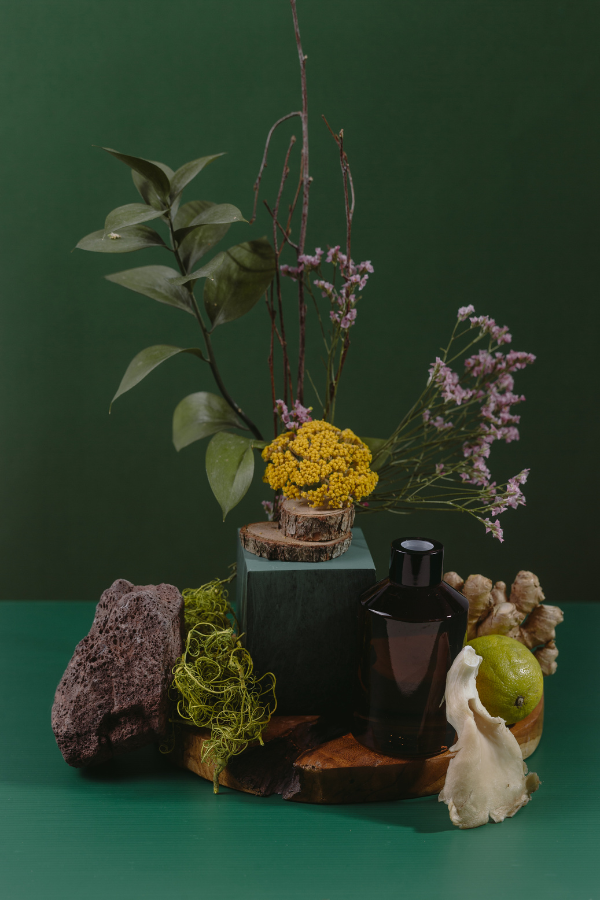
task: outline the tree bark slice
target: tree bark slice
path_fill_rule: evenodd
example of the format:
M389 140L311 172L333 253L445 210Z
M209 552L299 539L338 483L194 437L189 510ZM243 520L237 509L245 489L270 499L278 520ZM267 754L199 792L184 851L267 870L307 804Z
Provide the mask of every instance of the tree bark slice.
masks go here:
M254 745L231 760L218 779L221 785L259 796L281 795L284 800L321 804L351 803L396 800L437 794L442 789L450 760L454 754L448 751L429 758L397 759L373 752L359 744L347 730L347 723L314 716L273 717L263 735L264 746ZM213 768L208 760L202 761L202 746L210 736L209 730L185 728L172 758L175 763L212 782ZM521 747L524 759L531 755L540 743L543 727L544 701L542 697L539 704L525 719L510 728Z
M281 505L279 525L284 535L295 540L324 542L335 540L347 534L351 529L354 522L355 513L354 506L342 509L311 508L305 500L296 500L286 498Z
M243 547L249 552L266 559L287 562L319 562L334 559L342 555L350 546L352 539L352 531L338 537L334 540L324 541L300 541L284 535L276 522L258 522L240 528L240 539Z

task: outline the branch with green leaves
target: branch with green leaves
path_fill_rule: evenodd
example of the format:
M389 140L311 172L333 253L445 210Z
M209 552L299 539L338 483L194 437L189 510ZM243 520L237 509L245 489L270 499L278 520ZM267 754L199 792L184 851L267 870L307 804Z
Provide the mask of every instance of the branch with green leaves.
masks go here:
M185 164L176 171L164 164L102 148L131 169L134 184L144 203L129 203L112 211L106 216L104 228L80 239L78 249L104 253L126 253L148 248L159 248L171 254L177 267L151 265L125 270L106 276L109 281L192 315L202 333L202 346L185 348L164 344L149 346L136 355L127 368L112 402L138 384L164 361L181 354L189 354L209 367L220 394L203 391L186 396L176 407L173 418L173 442L177 450L213 434L206 455L206 464L209 481L225 515L246 494L254 469L253 449L266 446L259 428L234 398L224 382L214 348L214 330L249 313L269 288L275 273L275 254L267 239L261 238L234 245L219 253L198 268L194 268L225 236L231 224L247 221L238 208L228 203L218 204L205 200L193 200L180 205L183 191L203 169L223 154L202 157ZM147 225L151 220L167 231L166 241L157 230ZM198 302L194 292L200 282L204 284L202 303ZM231 429L250 432L252 437L231 433Z

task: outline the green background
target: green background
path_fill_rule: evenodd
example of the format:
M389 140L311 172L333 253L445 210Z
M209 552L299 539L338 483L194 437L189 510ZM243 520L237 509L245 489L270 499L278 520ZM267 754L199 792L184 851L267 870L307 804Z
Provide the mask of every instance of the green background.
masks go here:
M386 436L418 393L459 306L470 303L512 328L514 348L537 353L538 363L518 378L517 390L526 393L520 443L494 448L491 467L498 481L531 465L527 508L504 514L506 543L498 544L473 521L456 516L374 517L361 521L379 568L384 569L390 539L409 531L439 538L447 545L447 567L510 581L520 567L538 572L550 601L596 600L596 362L599 133L598 124L600 9L597 2L462 0L298 0L308 68L313 182L308 247L343 242L341 187L335 147L319 117L345 131L357 192L353 255L376 266L360 308L336 423L372 436ZM122 257L70 252L80 237L101 227L109 209L138 199L127 168L91 145L105 145L176 166L201 155L227 150L183 196L237 204L248 217L266 131L277 117L299 106L298 68L288 3L283 0L39 0L0 4L0 121L3 163L1 218L2 284L0 439L1 539L0 598L93 599L116 578L192 586L224 572L235 556L235 527L262 517L260 500L270 495L258 479L224 526L203 472L205 442L176 453L169 438L172 410L185 394L213 388L209 374L193 357L171 360L108 411L109 402L131 357L150 344L195 345L193 319L103 280L102 275L137 265L168 262L157 249ZM264 305L219 332L215 342L227 383L244 408L269 430L268 329ZM271 200L292 124L278 133L264 187ZM230 243L262 235L269 228L265 214L254 227L233 225ZM316 350L308 364L314 376L319 366Z

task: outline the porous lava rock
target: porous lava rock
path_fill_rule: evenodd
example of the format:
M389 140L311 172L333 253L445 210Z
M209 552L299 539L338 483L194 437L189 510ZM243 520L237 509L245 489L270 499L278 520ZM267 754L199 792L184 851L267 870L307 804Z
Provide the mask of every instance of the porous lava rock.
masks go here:
M67 764L76 767L93 765L160 739L168 730L168 691L172 678L172 669L183 648L183 600L178 588L167 584L136 586L120 578L102 594L90 632L77 646L57 689L52 712L52 727L59 747Z

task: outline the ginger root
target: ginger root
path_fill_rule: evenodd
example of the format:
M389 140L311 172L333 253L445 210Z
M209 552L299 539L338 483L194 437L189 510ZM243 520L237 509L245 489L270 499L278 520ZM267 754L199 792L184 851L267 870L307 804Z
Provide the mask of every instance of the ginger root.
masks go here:
M451 571L444 574L444 581L452 587L460 592L464 584L464 580L455 572Z
M511 589L511 600L523 614L524 617L529 614L534 608L544 601L545 597L540 585L538 577L531 572L523 570L518 572Z
M497 581L492 589L492 581L481 575L471 575L465 582L457 572L445 573L444 580L467 598L469 602L467 640L491 634L500 634L516 639L533 651L545 675L553 674L557 668L556 658L558 654L555 643L556 627L565 619L561 608L544 604L545 597L537 576L531 572L522 570L517 573L508 598L506 582Z
M497 634L508 635L517 626L522 622L522 615L513 603L508 602L504 602L492 607L489 613L477 626L477 637L492 634Z
M499 581L495 583L494 587L491 592L492 601L494 606L497 606L503 603L508 602L508 597L506 591L506 582Z
M521 629L524 639L523 641L528 648L531 649L555 639L556 635L555 629L556 625L562 623L564 619L564 614L559 607L542 604L534 608Z
M528 774L518 742L501 717L492 717L480 702L476 686L476 678L482 658L467 644L456 658L447 676L445 695L448 721L456 730L458 738L451 750L457 753L450 761L443 789L439 795L439 801L447 803L451 821L461 829L477 827L490 821L499 822L513 815L530 800L531 794L540 786L539 777L534 773Z
M544 675L555 674L557 667L556 658L558 654L558 650L556 648L555 642L551 639L547 644L535 651L534 655L535 655L539 662Z
M477 637L477 622L488 612L493 602L491 596L492 584L491 580L481 575L469 575L461 590L463 594L469 601L468 625L467 630L467 640Z

